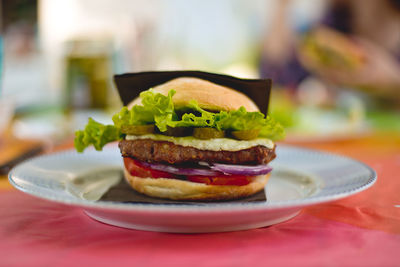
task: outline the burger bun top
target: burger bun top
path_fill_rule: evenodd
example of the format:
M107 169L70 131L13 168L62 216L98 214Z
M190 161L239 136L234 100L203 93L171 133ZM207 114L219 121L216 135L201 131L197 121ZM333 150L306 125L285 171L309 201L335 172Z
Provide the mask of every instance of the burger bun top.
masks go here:
M259 111L259 110L255 103L248 97L242 93L227 87L216 84L202 79L190 77L180 77L159 85L153 88L155 92L167 95L170 90L175 90L176 92L172 99L176 108L181 108L187 106L191 100L196 100L200 107L206 110L213 111L229 111L236 110L242 106L249 112ZM132 101L128 106L129 109L134 105L141 104L141 100L140 97Z

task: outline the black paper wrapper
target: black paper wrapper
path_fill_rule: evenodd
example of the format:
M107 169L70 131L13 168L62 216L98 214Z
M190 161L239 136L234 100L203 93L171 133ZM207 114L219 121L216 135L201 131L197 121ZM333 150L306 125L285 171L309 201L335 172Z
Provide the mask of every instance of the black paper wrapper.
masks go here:
M128 73L114 76L114 80L123 104L127 105L134 99L139 96L140 92L144 91L178 77L194 77L203 79L224 86L234 89L243 93L253 100L262 113L267 114L271 88L271 79L242 79L226 75L197 71L162 71L160 72L148 72Z
M223 201L214 202L188 201L176 201L172 200L164 199L153 198L139 193L131 188L123 178L122 178L119 183L111 187L99 200L102 201L107 201L127 203L134 203L161 204L181 204L194 205L214 203L237 203L260 202L266 202L266 196L264 190L246 198L242 198L237 200ZM121 176L123 175L121 172Z

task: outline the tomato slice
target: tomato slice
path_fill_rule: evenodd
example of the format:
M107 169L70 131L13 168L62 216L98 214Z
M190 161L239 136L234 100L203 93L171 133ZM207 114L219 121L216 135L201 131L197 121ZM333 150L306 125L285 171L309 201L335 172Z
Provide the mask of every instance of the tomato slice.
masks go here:
M160 171L151 169L151 168L146 167L141 164L140 161L128 157L124 157L124 163L127 170L131 175L144 178L172 178L176 177L174 175L167 172Z
M254 178L253 176L233 175L208 176L196 176L186 176L187 180L198 183L203 183L209 185L234 185L238 186L245 185L249 184ZM148 178L176 178L175 175L167 172L155 170L145 166L139 161L129 157L124 157L124 163L127 170L131 175L139 177Z
M211 177L203 176L186 176L189 181L200 183L204 183L208 185L234 185L238 186L245 185L249 184L254 178L253 176L232 175L231 175L224 175L220 176Z

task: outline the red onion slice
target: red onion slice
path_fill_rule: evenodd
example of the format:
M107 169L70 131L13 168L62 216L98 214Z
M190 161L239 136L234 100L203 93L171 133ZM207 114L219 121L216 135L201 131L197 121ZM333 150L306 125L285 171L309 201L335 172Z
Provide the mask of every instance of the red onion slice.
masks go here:
M272 171L271 167L267 165L257 165L253 166L245 165L236 165L224 164L214 163L209 167L213 170L222 172L225 174L230 174L250 176L267 174Z
M256 166L242 165L222 164L216 163L210 164L204 163L200 165L208 168L186 168L178 167L171 165L156 163L141 162L144 166L155 170L162 171L178 175L186 175L190 176L192 175L207 176L230 175L238 175L251 176L267 174L273 169L267 165L254 165Z
M157 170L166 172L178 175L186 175L213 176L217 176L223 174L222 172L214 170L209 169L197 168L182 168L171 165L162 164L154 163L141 162L144 166Z

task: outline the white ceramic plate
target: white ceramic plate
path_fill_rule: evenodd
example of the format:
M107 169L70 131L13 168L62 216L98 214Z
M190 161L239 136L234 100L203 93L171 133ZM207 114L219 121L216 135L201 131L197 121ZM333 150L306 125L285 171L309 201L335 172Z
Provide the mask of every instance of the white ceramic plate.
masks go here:
M355 194L370 187L377 179L375 171L364 164L348 158L316 151L281 145L277 149L277 158L272 162L273 169L271 177L266 187L267 201L250 203L214 203L193 205L183 204L139 204L97 201L111 186L119 182L122 165L121 157L118 149L114 146L108 147L101 152L89 150L82 154L70 151L46 155L35 158L21 164L13 169L9 175L9 181L18 189L29 194L49 200L82 207L87 214L96 220L113 225L128 228L153 231L190 233L199 232L216 232L242 230L263 227L287 220L295 216L304 207L342 198Z

